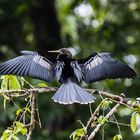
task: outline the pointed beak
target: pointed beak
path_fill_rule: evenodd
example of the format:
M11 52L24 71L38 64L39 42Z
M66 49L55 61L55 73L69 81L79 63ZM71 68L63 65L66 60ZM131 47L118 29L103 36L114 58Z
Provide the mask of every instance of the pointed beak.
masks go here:
M60 50L50 50L52 51L47 51L50 53L60 53Z

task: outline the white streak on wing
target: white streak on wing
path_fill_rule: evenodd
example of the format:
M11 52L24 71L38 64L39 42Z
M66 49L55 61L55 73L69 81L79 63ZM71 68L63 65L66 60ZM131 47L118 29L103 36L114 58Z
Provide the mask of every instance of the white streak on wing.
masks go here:
M64 62L58 61L57 60L57 64L55 68L55 73L56 75L55 76L58 81L59 81L62 73L62 71L64 67Z
M97 62L98 58L95 58L94 62L94 66L91 67L96 67L98 64L98 60Z
M78 80L79 81L82 79L83 75L82 70L78 63L76 62L78 61L75 61L71 62L71 65L74 71L74 73L76 77Z
M34 62L49 70L50 68L50 64L48 62L44 61L42 56L38 56L38 55L34 57L33 60Z
M90 60L85 63L86 67L86 69L90 70L97 66L103 62L103 59L98 55L94 57L90 59Z

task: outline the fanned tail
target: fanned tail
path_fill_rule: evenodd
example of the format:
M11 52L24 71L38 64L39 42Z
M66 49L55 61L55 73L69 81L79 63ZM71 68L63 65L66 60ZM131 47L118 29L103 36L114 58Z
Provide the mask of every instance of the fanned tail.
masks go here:
M95 98L95 97L90 94L83 89L75 83L71 81L67 81L67 82L62 84L55 94L52 98L54 101L55 102L57 102L61 104L71 104L75 103L86 104L94 102Z

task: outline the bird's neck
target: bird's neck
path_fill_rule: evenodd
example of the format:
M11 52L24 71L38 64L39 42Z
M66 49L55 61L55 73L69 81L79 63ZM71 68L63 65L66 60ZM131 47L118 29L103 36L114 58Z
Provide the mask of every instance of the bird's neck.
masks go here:
M65 54L59 54L57 57L58 60L61 60L72 59L72 56Z

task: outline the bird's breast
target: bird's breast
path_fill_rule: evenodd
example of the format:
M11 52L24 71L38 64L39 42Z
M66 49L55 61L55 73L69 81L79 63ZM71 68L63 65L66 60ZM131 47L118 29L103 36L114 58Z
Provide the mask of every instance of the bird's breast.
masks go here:
M69 79L73 80L74 78L74 71L72 67L71 66L70 61L65 61L64 63L64 67L63 68L61 77L63 81L67 81Z
M63 83L67 81L69 79L74 80L74 71L71 65L71 60L70 59L66 59L64 60L58 60L56 68L56 76L57 80Z

